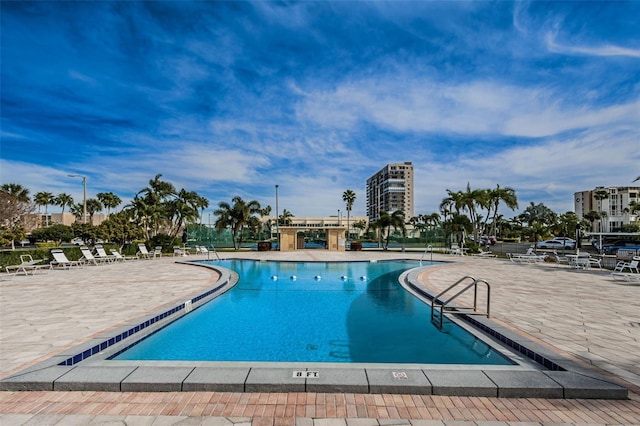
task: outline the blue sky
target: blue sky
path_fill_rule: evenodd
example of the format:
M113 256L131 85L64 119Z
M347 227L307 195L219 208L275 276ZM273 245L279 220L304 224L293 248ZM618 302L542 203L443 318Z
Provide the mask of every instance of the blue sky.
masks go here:
M365 180L388 163L410 161L414 163L416 214L436 212L447 190L509 186L517 191L521 210L531 202L541 202L558 212L573 210L573 193L600 185L629 186L640 172L640 2L314 2L1 2L1 183L16 182L35 192L71 193L78 202L82 200L82 180L68 177L69 172L86 175L88 197L111 190L127 202L159 172L177 187L193 190L208 198L212 208L236 195L275 207L275 185L279 184L279 206L298 216L334 215L343 208L342 193L351 188L357 197L352 215L365 215Z

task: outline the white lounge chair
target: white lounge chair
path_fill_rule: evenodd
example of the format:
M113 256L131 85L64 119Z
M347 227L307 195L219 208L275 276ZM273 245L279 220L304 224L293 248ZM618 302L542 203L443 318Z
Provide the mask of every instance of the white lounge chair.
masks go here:
M638 283L640 286L640 273L630 273L616 272L612 272L611 275L614 280L621 281Z
M139 243L138 245L138 249L137 256L147 259L149 259L151 258L151 254L146 247L144 243Z
M160 246L156 246L152 254L152 256L153 258L158 257L162 257L162 247Z
M81 268L84 266L84 263L80 261L70 261L61 249L52 249L51 253L55 259L51 262L52 267L60 267L64 269L69 269L74 266Z
M116 262L119 261L125 262L129 260L136 260L140 259L136 256L124 256L115 249L110 249L112 255Z
M634 256L630 262L620 261L618 261L614 269L614 272L624 272L625 269L627 269L631 272L635 271L636 273L640 273L640 257L636 256Z
M481 252L472 254L472 256L484 258L494 258L498 256L490 251L484 251L480 250L480 251Z
M96 258L109 263L113 262L117 259L112 255L108 255L102 245L96 245L94 248L96 252L95 256Z
M6 266L7 273L11 274L11 270L15 270L12 274L17 275L21 272L26 275L33 274L38 270L42 269L46 269L48 270L52 269L52 265L48 264L41 264L45 259L38 259L34 260L30 254L20 255L21 263L18 265L12 265Z
M97 266L99 265L98 260L92 253L88 247L84 246L83 245L80 249L83 255L81 259L79 260L87 264L93 264ZM100 259L100 264L104 263L104 259Z
M174 246L173 249L173 256L187 256L187 252L186 249L184 249L178 246Z

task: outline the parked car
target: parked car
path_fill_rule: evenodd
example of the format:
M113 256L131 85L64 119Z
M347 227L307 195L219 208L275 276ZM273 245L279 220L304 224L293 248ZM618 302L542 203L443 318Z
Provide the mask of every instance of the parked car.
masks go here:
M494 236L483 236L481 237L480 238L480 245L482 246L491 245L495 245L497 242L497 238Z
M566 237L556 237L552 238L552 241L557 241L570 244L574 246L575 246L576 242L576 240Z
M541 241L536 243L536 248L547 249L575 249L575 241L571 242L572 241L565 241L552 239L552 240Z
M610 255L615 255L619 249L640 250L640 241L623 240L619 240L612 243L608 243L604 245L604 253Z

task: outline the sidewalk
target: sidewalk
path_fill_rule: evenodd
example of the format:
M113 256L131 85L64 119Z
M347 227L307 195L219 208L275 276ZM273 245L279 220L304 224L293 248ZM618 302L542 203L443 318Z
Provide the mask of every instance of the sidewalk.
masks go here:
M452 262L423 272L420 279L427 287L442 289L466 274L485 279L492 284L491 310L493 319L567 356L598 368L630 389L630 401L471 398L410 395L308 394L271 394L206 392L156 393L61 392L0 392L0 424L227 424L231 423L325 425L410 424L423 424L427 420L438 420L434 424L464 424L459 422L505 422L623 424L640 424L640 286L624 285L611 279L607 272L570 270L564 265L516 265L504 260L436 255L433 259ZM102 333L210 286L217 280L217 274L210 270L174 263L178 258L131 262L18 277L0 282L0 376L5 377ZM398 258L420 258L422 253L358 252L337 253L317 250L288 253L266 252L222 253L222 257L234 257L285 260L352 260ZM203 256L188 256L187 260Z

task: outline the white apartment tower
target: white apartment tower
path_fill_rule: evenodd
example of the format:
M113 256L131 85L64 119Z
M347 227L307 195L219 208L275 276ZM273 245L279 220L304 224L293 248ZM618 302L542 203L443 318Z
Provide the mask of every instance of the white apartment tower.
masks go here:
M603 187L599 186L592 190L583 191L574 193L574 210L577 216L582 219L585 215L591 211L596 211L603 217L593 222L591 232L613 232L625 225L636 223L640 218L637 212L632 214L632 204L640 203L640 187Z
M367 178L366 189L367 215L370 221L375 221L379 218L381 210L390 214L398 210L403 211L407 220L414 216L414 174L412 162L404 162L402 163L395 163L387 165L368 179Z

